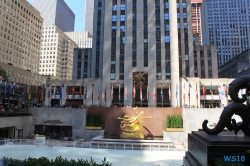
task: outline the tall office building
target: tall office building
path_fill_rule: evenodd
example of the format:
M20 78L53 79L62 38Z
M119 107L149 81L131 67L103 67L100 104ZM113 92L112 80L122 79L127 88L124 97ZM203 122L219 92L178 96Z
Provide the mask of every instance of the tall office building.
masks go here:
M78 48L92 48L92 37L88 31L80 31L78 32L65 32L65 34L71 38L78 46Z
M194 64L192 36L191 4L189 0L181 0L177 1L167 0L157 0L153 1L149 0L96 0L94 6L93 43L93 48L91 64L92 69L91 74L91 78L102 78L102 87L107 87L107 94L113 94L108 96L106 102L116 104L140 105L154 106L158 103L164 103L165 106L170 104L168 96L168 90L170 86L172 90L174 92L179 89L179 77L194 77ZM171 106L178 106L179 100L173 92L171 97ZM155 88L158 93L157 98L152 98L152 93ZM145 98L147 91L151 93L149 101ZM124 97L125 89L128 89L128 98ZM131 92L134 88L134 93Z
M44 19L44 26L51 25L55 25L59 28L64 32L70 31L74 31L75 15L71 9L69 7L64 1L65 0L33 0L33 5L41 14L41 15Z
M94 7L94 0L85 0L86 4L85 2L85 23L84 28L85 26L84 30L89 32L92 36L93 34L93 23Z
M200 10L201 4L203 0L191 0L192 21L192 24L193 34L199 34L199 42L201 43L202 38L201 33L201 20L200 16L201 18Z
M250 10L249 12L250 6L250 1L222 0L203 0L201 7L202 31L202 43L206 45L217 45L218 65L219 67L248 48L250 48Z
M71 39L55 25L50 25L52 26L44 26L43 28L41 49L40 64L40 71L39 73L43 75L51 75L53 80L54 79L62 79L71 80L72 78L72 72L74 48L77 48L77 46L73 40Z
M0 58L1 62L9 64L20 69L31 71L33 73L39 73L39 61L40 55L41 35L43 22L43 18L41 17L39 12L25 0L21 0L17 1L1 1L0 6L0 14L1 12L0 19L1 17L0 26Z

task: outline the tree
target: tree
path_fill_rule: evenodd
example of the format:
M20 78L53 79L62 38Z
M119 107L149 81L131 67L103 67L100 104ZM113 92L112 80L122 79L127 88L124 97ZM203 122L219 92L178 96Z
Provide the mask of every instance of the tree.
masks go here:
M0 76L2 76L2 78L7 78L8 76L6 71L1 67L0 68Z

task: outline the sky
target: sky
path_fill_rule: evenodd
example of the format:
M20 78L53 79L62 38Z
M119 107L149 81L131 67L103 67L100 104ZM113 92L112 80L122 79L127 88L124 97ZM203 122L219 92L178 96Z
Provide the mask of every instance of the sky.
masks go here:
M75 16L75 31L83 31L84 29L85 12L85 0L64 0L66 3L71 9L74 12ZM32 4L33 0L26 0L31 4Z

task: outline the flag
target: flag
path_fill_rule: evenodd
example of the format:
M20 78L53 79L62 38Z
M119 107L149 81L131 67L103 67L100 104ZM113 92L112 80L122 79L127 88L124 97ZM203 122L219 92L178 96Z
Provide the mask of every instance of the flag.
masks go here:
M163 95L163 86L161 84L161 96L162 102L164 100Z
M80 88L79 96L80 100L82 97L82 82Z
M16 85L15 86L15 81L12 86L12 94L14 94Z
M50 87L48 87L48 92L47 95L49 99L50 97Z
M38 97L38 86L36 86L35 93L37 99Z
M189 84L188 97L189 102L190 100L190 90L191 84L189 82Z
M28 99L30 99L30 86L28 86L26 90L27 96L28 94Z
M68 100L69 94L69 82L68 85L66 88L66 97Z
M44 87L42 87L41 92L41 99L44 99Z
M4 95L6 95L7 91L7 80L5 80L4 89Z
M54 98L56 98L56 87L55 85L53 89L54 93Z
M111 86L111 100L113 100L113 83Z
M104 101L106 101L106 97L107 85L105 85L104 94Z
M176 98L178 98L178 84L176 84Z
M94 98L93 93L94 84L92 84L92 102Z
M26 98L26 90L27 88L25 84L24 87L22 89L22 99Z
M149 85L147 85L147 100L149 100L150 93L149 90Z
M31 99L32 90L32 86L29 86L29 88L28 99Z
M223 99L223 96L225 96L225 94L223 90L222 90L220 85L218 83L218 90L219 100Z
M74 100L75 98L75 84L74 87L72 89L72 96Z
M169 97L169 101L171 101L171 84L169 84L169 93L168 91Z
M133 97L135 100L136 95L136 91L135 84L134 82L133 93Z
M119 102L121 98L120 93L120 84L119 85L118 96Z
M198 100L198 93L197 82L196 83L196 91L195 89L196 95L196 100Z
M128 98L128 94L127 85L126 83L125 92L125 99L127 102Z
M87 99L87 83L85 86L84 97L84 99Z
M156 100L156 88L154 84L153 98L153 100L157 101Z
M59 95L60 95L60 99L62 99L62 83L60 86L60 90Z
M184 93L183 91L183 98L185 104L186 95L185 92L185 82L184 85L184 91L183 89Z
M212 99L213 101L213 92L212 87L212 83L211 81L210 92Z
M140 83L140 99L142 102L142 85Z
M206 98L206 91L204 86L204 82L203 85L203 93L204 101Z
M227 86L228 85L224 84L224 87L225 97L229 96L228 95Z
M98 90L98 102L100 99L100 85L99 83Z

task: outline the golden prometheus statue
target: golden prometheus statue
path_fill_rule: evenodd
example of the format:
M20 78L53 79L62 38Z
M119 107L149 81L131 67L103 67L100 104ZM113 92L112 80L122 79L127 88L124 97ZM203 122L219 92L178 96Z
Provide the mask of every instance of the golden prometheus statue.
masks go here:
M125 115L124 118L117 117L119 118L117 119L121 119L120 127L122 131L121 135L120 133L120 138L128 138L139 139L143 139L144 137L143 133L142 132L143 122L142 124L142 119L147 119L152 118L152 116L148 117L144 117L144 112L142 111L139 113L138 114L135 107L134 110L134 114L133 116Z

